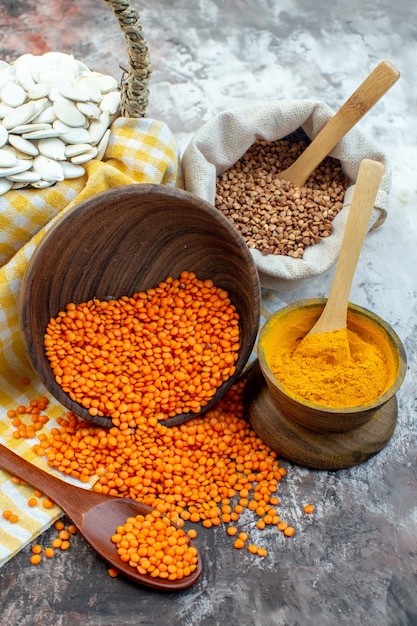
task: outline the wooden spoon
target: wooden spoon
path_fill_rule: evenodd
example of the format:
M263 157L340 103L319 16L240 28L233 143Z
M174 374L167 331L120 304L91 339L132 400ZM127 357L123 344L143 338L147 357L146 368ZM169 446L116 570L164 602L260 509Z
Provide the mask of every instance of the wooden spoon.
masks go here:
M332 286L325 306L319 318L307 335L323 333L346 329L348 301L352 282L360 253L366 234L370 217L375 201L384 168L382 163L368 159L363 159L360 165L351 203Z
M202 573L202 565L200 555L198 555L198 562L196 570L182 579L170 581L162 578L153 578L149 575L140 575L136 569L121 561L111 540L111 536L115 533L117 526L124 524L127 518L150 513L153 509L149 506L127 498L112 497L74 486L59 479L46 472L12 452L7 448L0 444L0 466L9 472L41 490L66 512L86 540L103 559L125 576L137 583L161 590L178 591L186 588L195 583Z
M303 186L310 175L314 170L336 145L394 84L398 79L400 75L399 71L388 61L381 61L338 111L326 124L296 161L289 167L278 174L278 178L287 180L298 186Z

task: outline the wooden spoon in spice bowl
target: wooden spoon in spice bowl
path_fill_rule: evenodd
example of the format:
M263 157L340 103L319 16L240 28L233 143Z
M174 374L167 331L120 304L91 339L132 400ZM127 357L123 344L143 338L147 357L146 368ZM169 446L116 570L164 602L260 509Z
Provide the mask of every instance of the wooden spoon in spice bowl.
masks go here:
M338 143L395 83L400 76L399 72L389 61L381 61L331 119L326 124L305 150L292 165L278 174L278 178L289 181L300 187L304 185L309 176Z
M72 485L61 480L44 471L12 452L0 444L0 466L9 472L41 490L53 500L70 518L88 543L105 561L119 572L136 583L161 590L172 591L178 591L187 588L196 582L202 573L202 564L200 556L197 551L197 561L195 570L189 575L180 579L170 580L160 577L153 577L149 574L140 574L137 569L124 562L120 559L115 545L111 539L116 532L117 526L123 526L128 518L140 515L145 516L154 511L152 507L127 498L112 497ZM190 541L189 546L195 547Z
M382 163L368 159L363 159L360 165L350 207L339 256L331 289L324 308L319 318L306 336L297 347L297 351L307 347L307 343L313 335L328 333L338 330L345 331L341 336L341 343L335 343L333 348L337 353L335 358L348 358L350 354L347 333L347 315L349 295L356 267L366 234L384 168Z

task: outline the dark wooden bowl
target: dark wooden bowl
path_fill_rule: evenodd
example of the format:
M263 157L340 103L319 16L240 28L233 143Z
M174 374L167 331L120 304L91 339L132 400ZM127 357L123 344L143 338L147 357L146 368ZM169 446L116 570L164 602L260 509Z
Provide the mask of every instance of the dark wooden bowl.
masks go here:
M23 280L20 298L21 327L25 346L34 369L48 390L59 402L79 416L105 426L112 425L109 417L92 417L85 408L71 400L55 381L44 348L44 333L50 318L56 316L70 302L80 303L93 299L118 298L154 287L169 276L177 277L183 270L194 271L201 280L211 278L217 286L226 290L240 317L240 348L235 374L224 383L204 410L209 409L230 387L240 375L251 353L259 327L261 295L258 274L250 253L243 239L229 221L211 205L186 191L159 185L128 185L104 191L77 205L61 217L47 233L31 258ZM196 414L190 413L165 420L167 425L182 423Z
M387 355L396 374L389 388L376 400L363 406L336 408L319 405L289 393L273 373L268 364L263 347L264 339L271 327L286 315L301 307L309 307L314 313L314 319L318 319L325 303L325 299L312 299L296 302L284 307L270 317L259 333L258 360L249 376L249 382L246 389L246 405L247 417L260 438L280 455L300 465L318 469L339 469L361 463L384 447L394 432L397 416L397 404L395 395L404 380L406 369L406 354L400 339L389 325L375 314L354 304L349 304L348 317L348 327L357 323L364 316L370 327L373 323L382 333L386 347Z

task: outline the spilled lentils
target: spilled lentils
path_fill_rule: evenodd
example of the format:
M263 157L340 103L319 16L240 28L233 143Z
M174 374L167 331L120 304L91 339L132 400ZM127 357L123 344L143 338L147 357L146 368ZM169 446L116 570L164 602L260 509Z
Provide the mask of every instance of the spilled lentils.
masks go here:
M40 56L25 54L11 63L0 61L0 196L12 189L49 187L62 180L82 177L85 171L83 165L93 159L102 160L110 137L110 125L119 114L120 92L115 78L88 69L82 62L75 60L73 56L57 52L48 52Z
M280 180L277 175L292 164L305 149L307 144L303 141L294 142L285 139L273 142L258 139L233 166L217 177L215 206L235 225L251 249L257 249L264 255L285 255L295 258L302 258L305 249L331 234L332 230L332 221L342 208L344 195L349 182L342 170L338 160L328 157L319 165L306 182L305 186L299 187L288 181Z

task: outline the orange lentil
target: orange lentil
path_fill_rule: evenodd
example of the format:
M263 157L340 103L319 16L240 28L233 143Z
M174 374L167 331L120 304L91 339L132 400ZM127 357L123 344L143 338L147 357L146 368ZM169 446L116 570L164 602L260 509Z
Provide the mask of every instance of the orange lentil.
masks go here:
M71 524L70 524L67 529L71 536L77 534L78 531L75 525Z
M3 511L2 516L4 519L9 520L9 519L12 514L13 513L9 510L7 509Z
M195 539L197 536L197 531L194 529L189 529L187 532L188 537L191 539Z
M18 515L16 514L11 513L9 517L8 516L8 521L11 523L17 523L19 519Z
M287 526L284 530L284 535L288 537L292 537L295 533L295 528L291 526Z
M234 541L233 546L233 547L237 549L241 549L244 548L245 544L246 543L242 540L238 538Z
M230 536L234 536L238 533L238 529L234 526L229 526L226 530L227 534Z
M31 564L36 565L37 565L41 562L42 558L40 554L33 554L30 558L30 560Z
M258 554L260 557L264 557L267 556L268 552L269 551L265 548L258 548Z
M59 531L59 533L58 537L62 540L69 540L70 536L70 534L67 529L63 529Z
M59 520L55 522L54 527L58 532L64 529L65 527L65 525L63 521L61 520Z
M255 544L249 544L247 548L248 551L253 554L257 554L259 549Z
M62 542L60 546L60 549L64 551L70 548L70 542L67 540L62 540Z
M44 498L43 503L43 507L47 509L49 509L53 507L54 506L54 502L49 498Z
M93 415L105 415L111 417L114 425L136 425L143 415L149 415L149 410L160 420L187 412L199 413L216 392L218 387L234 373L239 349L239 317L226 292L214 285L212 281L202 281L192 272L183 271L178 279L169 277L153 289L116 300L102 301L95 299L77 305L71 303L48 323L44 338L45 351L56 381L71 398L82 405Z
M34 554L40 554L42 551L42 546L40 544L36 544L32 546L31 551Z
M27 503L29 507L34 507L36 506L38 502L37 498L33 497L32 497L28 499Z
M114 578L118 577L119 573L117 569L113 568L109 568L107 571L108 575L113 578Z
M55 554L55 552L52 547L46 547L44 551L44 553L45 557L50 558L52 558Z
M281 522L279 522L277 526L280 531L285 531L288 526L287 522L283 521Z
M53 548L60 548L62 544L62 539L61 539L58 537L53 540L51 544Z
M315 510L315 509L314 505L310 504L306 504L303 509L306 514L310 514L314 512Z

